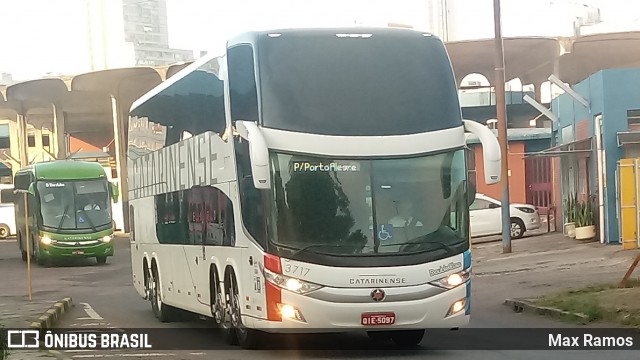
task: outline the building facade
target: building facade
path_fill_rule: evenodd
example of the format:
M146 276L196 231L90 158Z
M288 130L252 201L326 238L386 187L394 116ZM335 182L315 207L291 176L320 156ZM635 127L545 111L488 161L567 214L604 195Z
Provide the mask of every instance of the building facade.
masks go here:
M568 94L561 95L552 101L552 111L560 118L553 128L553 141L556 145L536 155L556 157L558 196L556 202L562 204L570 195L577 194L579 198L584 199L591 196L597 199L596 224L601 234L601 241L610 244L617 244L621 242L619 215L618 163L622 158L640 158L640 95L640 68L612 69L599 71L572 88L589 102L585 107Z
M126 42L133 45L135 60L135 65L156 66L165 65L179 62L193 60L193 51L169 48L169 42L167 12L166 0L122 0L122 9L124 21L124 37Z

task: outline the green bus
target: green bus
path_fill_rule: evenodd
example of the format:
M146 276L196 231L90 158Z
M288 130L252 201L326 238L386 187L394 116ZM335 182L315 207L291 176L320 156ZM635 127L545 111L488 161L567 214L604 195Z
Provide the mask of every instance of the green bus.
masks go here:
M116 202L119 194L117 186L109 181L102 166L98 163L70 160L59 160L33 164L17 171L14 177L15 198L15 215L18 243L24 261L27 261L27 239L29 239L32 259L40 265L45 264L49 258L63 258L95 257L98 264L105 264L108 256L113 256L114 252L112 241L114 230L112 215L111 201ZM28 216L25 216L25 192L28 200ZM28 232L25 224L27 218L29 226Z

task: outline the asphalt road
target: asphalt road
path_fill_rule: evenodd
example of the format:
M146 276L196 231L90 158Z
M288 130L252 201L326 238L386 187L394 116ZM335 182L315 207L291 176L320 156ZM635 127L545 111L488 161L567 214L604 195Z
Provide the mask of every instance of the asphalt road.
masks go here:
M637 359L637 352L610 351L457 351L445 350L448 344L459 342L487 341L500 343L507 340L492 337L491 332L468 334L454 333L444 338L439 332L436 336L426 336L419 348L407 350L394 349L392 345L372 344L365 334L357 333L289 337L283 336L268 336L267 349L258 352L244 350L224 344L216 329L207 322L191 319L176 323L167 324L158 322L152 314L149 303L140 298L131 284L131 270L128 241L121 238L115 240L116 254L103 266L96 265L94 259L66 264L55 264L46 268L33 266L33 293L73 297L75 306L63 319L58 328L101 328L108 329L157 327L181 329L173 333L177 340L215 350L174 351L146 350L106 350L64 351L57 356L66 359L117 358L138 359L158 358L175 359L254 359L257 355L261 358L320 359L410 359L428 357L432 359L453 359L463 357L470 359L600 359L604 357L615 359ZM474 278L475 293L472 299L472 328L512 328L535 327L552 329L569 326L545 318L524 314L517 314L501 304L505 299L496 296L505 285L494 278ZM2 295L24 295L26 271L14 241L0 241L0 270ZM284 343L287 350L282 349Z

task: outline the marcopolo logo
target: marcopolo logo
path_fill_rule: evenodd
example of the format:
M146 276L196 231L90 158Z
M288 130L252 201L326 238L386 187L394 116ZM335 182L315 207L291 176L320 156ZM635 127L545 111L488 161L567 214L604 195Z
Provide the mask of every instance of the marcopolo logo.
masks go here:
M462 263L460 262L451 262L448 264L442 265L439 267L435 269L429 269L429 272L430 276L434 276L445 273L445 272L457 269L458 268L462 267Z

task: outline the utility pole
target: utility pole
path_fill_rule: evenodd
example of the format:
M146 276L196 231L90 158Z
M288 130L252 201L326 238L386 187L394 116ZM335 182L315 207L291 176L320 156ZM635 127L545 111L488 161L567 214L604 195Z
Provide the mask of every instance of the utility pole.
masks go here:
M503 253L511 253L510 220L509 180L508 173L508 150L507 127L505 96L505 71L503 41L501 27L501 19L500 0L493 0L494 10L495 46L495 78L496 108L498 131L498 140L500 145L502 162L501 180L502 188L502 204L501 208L502 216L502 237Z

